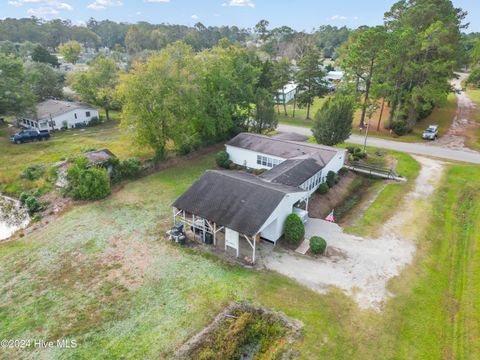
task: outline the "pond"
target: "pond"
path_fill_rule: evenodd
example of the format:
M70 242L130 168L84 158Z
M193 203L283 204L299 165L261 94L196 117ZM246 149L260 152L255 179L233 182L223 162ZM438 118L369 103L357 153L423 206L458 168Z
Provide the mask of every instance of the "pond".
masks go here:
M18 230L26 227L30 220L28 213L21 205L19 201L2 195L0 195L0 241L4 240L8 238Z

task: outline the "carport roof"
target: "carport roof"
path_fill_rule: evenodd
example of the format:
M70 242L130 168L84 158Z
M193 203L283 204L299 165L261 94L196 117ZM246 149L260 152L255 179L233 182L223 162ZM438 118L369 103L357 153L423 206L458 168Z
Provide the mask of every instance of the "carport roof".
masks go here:
M300 188L267 182L254 175L242 172L209 170L172 204L178 210L184 210L190 213L234 230L249 236L255 236L272 213L288 193L304 192Z

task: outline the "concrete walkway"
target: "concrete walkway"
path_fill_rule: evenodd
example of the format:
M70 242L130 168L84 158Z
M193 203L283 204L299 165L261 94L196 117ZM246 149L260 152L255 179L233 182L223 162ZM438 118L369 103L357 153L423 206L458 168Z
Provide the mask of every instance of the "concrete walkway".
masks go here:
M480 153L472 150L455 150L438 146L419 143L406 143L398 141L387 140L373 137L369 137L367 144L369 146L405 152L413 154L435 157L443 159L458 161L476 164L480 164ZM291 132L307 136L311 136L312 134L310 128L282 124L278 124L277 130L284 132ZM345 141L363 146L364 136L352 135Z

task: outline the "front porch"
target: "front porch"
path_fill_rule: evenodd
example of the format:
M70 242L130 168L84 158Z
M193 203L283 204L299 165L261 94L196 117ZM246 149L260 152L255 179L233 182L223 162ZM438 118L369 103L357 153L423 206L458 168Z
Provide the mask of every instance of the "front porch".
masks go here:
M256 253L260 236L249 236L235 231L224 226L185 211L173 208L173 224L182 223L184 228L184 232L188 240L210 247L217 253L221 252L235 258L244 264L249 265L254 265L256 261Z

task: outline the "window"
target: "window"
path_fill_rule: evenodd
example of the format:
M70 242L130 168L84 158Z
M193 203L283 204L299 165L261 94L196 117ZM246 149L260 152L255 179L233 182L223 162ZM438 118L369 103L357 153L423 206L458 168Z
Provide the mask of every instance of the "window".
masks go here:
M74 115L75 119L77 119L77 114L75 112Z
M257 164L261 165L262 163L262 156L261 155L257 155Z
M262 156L262 165L266 166L267 164L267 158L264 156Z
M273 159L271 158L267 158L267 166L269 167L273 167Z
M86 111L86 117L90 117L91 116L90 111Z

